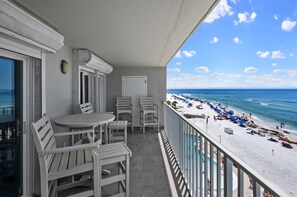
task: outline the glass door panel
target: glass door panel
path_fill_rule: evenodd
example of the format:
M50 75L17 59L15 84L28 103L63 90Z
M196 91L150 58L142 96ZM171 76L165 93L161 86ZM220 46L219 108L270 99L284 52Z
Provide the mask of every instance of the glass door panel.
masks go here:
M1 196L5 196L9 197L21 195L22 191L21 182L21 165L21 141L22 143L20 132L21 128L20 128L22 120L23 94L22 79L23 81L22 61L19 61L2 57L0 57L0 192Z

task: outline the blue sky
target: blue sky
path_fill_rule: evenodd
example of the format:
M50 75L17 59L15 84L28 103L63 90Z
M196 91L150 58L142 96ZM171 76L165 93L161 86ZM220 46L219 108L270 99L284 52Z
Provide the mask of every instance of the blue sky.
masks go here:
M0 89L8 89L10 90L14 88L13 86L13 82L14 66L13 61L9 59L3 58L0 57Z
M201 25L196 30L167 65L167 88L297 88L297 1L293 0L222 0Z

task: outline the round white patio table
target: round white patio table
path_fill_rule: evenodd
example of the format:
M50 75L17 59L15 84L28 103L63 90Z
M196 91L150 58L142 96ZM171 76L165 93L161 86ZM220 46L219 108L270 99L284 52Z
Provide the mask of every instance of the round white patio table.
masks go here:
M76 114L69 115L55 119L54 121L56 125L70 128L70 130L74 129L91 128L93 129L93 136L96 127L100 126L100 138L102 141L102 131L101 126L105 124L107 125L107 124L115 119L115 116L111 113L104 112L100 112L98 113ZM106 131L105 138L106 142L108 141L107 137L107 133ZM73 141L73 136L72 139Z

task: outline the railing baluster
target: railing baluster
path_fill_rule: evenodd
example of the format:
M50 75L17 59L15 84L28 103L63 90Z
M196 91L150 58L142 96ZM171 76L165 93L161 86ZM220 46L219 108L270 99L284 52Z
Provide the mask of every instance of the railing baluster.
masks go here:
M203 167L202 154L203 150L202 152L203 144L203 138L200 134L200 144L199 157L200 177L199 181L200 185L200 197L204 196L203 195Z
M186 151L185 146L185 133L184 126L184 122L182 122L182 132L183 136L182 134L183 138L183 159L182 157L183 163L182 161L183 164L183 166L182 171L184 177L186 172L185 169L185 149Z
M198 151L198 144L199 146L198 142L199 144L198 139L199 135L198 137L198 132L196 132L196 149L195 147L196 153L196 160L195 158L196 164L196 197L198 197L198 179L199 175L198 171L199 172L198 153L199 149Z
M238 167L238 197L243 197L244 195L244 174L243 170Z
M208 195L208 191L209 187L208 182L208 141L205 137L204 140L204 196L207 197Z
M187 153L188 151L187 157L187 161L188 161L187 165L188 169L188 173L187 180L190 191L191 189L191 182L190 171L191 165L190 156L191 158L190 145L191 145L190 142L190 125L187 124L187 140L188 138L187 147Z
M214 150L213 150L214 148L212 144L210 144L210 197L213 197L214 196L213 191L214 193L214 163L213 156Z
M195 130L192 126L191 128L192 132L190 133L192 133L191 137L192 141L192 146L191 148L192 152L191 150L192 158L191 164L192 166L192 173L191 171L192 177L192 186L191 184L192 190L192 196L196 195L195 194L195 162L194 164L195 160Z
M255 178L253 178L253 197L260 197L261 195L260 189L260 185L256 182Z
M217 150L217 197L221 197L221 170L222 172L221 167L222 169L221 162L221 151L219 150Z
M232 183L233 179L233 175L232 171L233 165L232 161L225 155L224 156L224 195L225 197L229 197L232 196L232 192L233 192L232 188L233 184Z

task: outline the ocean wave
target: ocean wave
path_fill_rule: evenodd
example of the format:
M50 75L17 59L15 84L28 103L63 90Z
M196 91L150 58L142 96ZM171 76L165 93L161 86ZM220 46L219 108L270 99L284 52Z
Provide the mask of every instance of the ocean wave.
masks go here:
M268 106L270 104L266 103L260 103L260 105L264 106Z
M251 102L255 100L251 99L244 99L246 101L248 101Z

